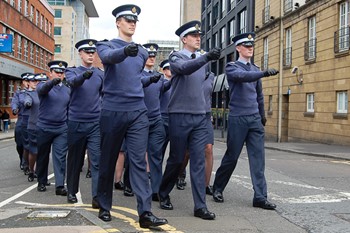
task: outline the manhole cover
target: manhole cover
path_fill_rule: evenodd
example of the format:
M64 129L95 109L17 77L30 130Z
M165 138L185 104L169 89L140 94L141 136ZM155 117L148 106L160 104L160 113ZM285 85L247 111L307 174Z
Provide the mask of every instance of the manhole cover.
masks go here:
M27 215L27 218L64 218L68 216L70 212L69 210L43 210L39 211L34 211Z

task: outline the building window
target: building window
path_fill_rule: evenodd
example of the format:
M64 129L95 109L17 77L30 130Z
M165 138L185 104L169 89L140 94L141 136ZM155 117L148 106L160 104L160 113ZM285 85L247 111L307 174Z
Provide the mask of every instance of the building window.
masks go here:
M211 16L212 15L210 11L207 16L207 30L210 30L211 28L211 19L212 21Z
M284 0L284 13L287 13L293 10L293 0Z
M28 43L27 39L23 39L24 54L24 60L27 61L28 61Z
M12 102L12 99L15 91L14 88L14 82L13 80L9 80L8 83L8 90L9 96L8 94L9 100L9 102L7 104Z
M306 95L307 99L307 105L306 112L309 112L313 113L314 111L314 93L309 93Z
M272 107L272 103L273 99L272 95L269 95L268 107L268 111L269 113L273 111Z
M221 11L220 18L221 18L225 16L226 8L226 0L221 0L220 7L221 5Z
M306 61L310 60L314 60L316 57L316 18L315 16L308 18L308 40L305 44L305 59Z
M40 11L36 10L36 18L35 23L37 27L39 23L39 12Z
M284 66L286 67L290 67L292 62L292 32L291 28L287 28L285 32L285 47L286 45L284 52Z
M20 59L22 59L22 39L20 35L17 35L17 57Z
M231 19L233 20L229 21L229 31L228 36L229 34L229 40L227 41L228 43L227 42L228 46L231 42L235 34L235 19Z
M338 91L337 94L337 113L347 113L348 105L348 98L347 91Z
M261 65L262 69L267 69L268 67L268 57L269 59L268 52L268 39L267 37L263 39L263 52L262 63Z
M48 3L51 5L66 5L66 0L48 0Z
M219 6L217 2L213 8L213 16L212 14L213 18L213 25L216 25L218 21L219 11Z
M30 63L34 64L34 44L32 43L30 43Z
M39 51L40 49L40 65L43 69L44 65L44 60L43 49L40 48Z
M202 0L201 7L202 7L202 11L200 12L204 12L206 8L205 0Z
M220 30L220 37L221 43L220 47L223 48L225 48L225 27L222 27Z
M243 10L243 11L239 13L239 34L246 33L247 31L247 10Z
M61 36L62 34L61 33L61 29L63 28L59 27L54 27L54 35L57 36Z
M265 23L269 22L270 18L270 0L265 0L265 6L262 12L262 18L263 16L262 22Z
M10 0L10 5L13 7L15 7L15 0Z
M30 20L33 21L34 13L34 7L35 6L31 5L30 10Z
M60 44L56 44L55 47L55 48L54 52L57 53L61 53L61 45Z
M27 0L25 0L25 4L24 7L25 13L24 14L25 16L29 16L29 1Z
M338 37L335 41L339 42L337 47L336 52L340 52L345 51L349 49L349 3L347 0L346 2L342 2L339 6L339 26Z
M20 13L22 10L22 0L18 0L17 9Z
M211 38L208 38L207 40L207 44L206 51L209 51L211 47Z
M217 46L218 42L218 33L215 33L213 36L212 47L217 47L218 45Z
M44 17L41 13L40 24L40 29L42 29L43 31L44 23Z
M49 25L49 29L48 33L51 37L52 35L52 24L50 21Z
M62 18L62 9L55 9L54 13L54 17L57 18Z
M231 10L236 7L236 0L230 0L229 2L230 4L229 9Z
M39 65L39 48L40 47L36 46L35 61L35 63L38 67Z

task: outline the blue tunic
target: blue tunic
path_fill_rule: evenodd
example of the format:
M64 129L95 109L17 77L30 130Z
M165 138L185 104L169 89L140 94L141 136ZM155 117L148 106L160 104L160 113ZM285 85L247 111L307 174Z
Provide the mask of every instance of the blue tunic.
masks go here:
M139 51L137 57L130 57L125 55L124 51L124 47L130 44L120 39L114 39L110 41L101 41L96 44L98 54L105 68L103 87L102 109L113 111L133 111L142 109L146 109L144 101L144 94L141 80L143 68L148 57L148 52L141 46L139 46ZM142 67L142 69L135 69L135 67Z
M213 73L210 73L205 81L204 80L203 86L203 90L206 103L206 107L205 108L207 113L209 113L211 112L212 96L213 87L214 77L215 77Z
M17 118L16 126L20 126L22 122L22 118L23 106L21 106L20 101L20 97L21 93L24 93L24 90L22 89L20 90L18 90L15 92L11 102L11 107L12 111L18 109Z
M54 85L50 79L49 81L43 82L38 83L36 90L37 90L40 102L38 119L37 126L44 128L46 127L51 128L55 128L65 126L67 121L67 111L70 98L70 90L68 87L61 83L61 85Z
M226 73L230 91L230 101L229 106L230 112L230 116L243 116L252 115L258 113L263 116L264 112L263 105L264 107L264 102L262 90L261 78L263 78L263 72L259 70L259 68L254 65L249 66L243 61L239 60L234 63L231 62L226 65Z
M38 93L34 90L30 90L32 91L27 91L25 96L24 101L25 106L30 105L30 112L29 116L27 129L34 130L36 129L36 125L38 117L39 107L40 102L39 100Z
M191 52L184 49L180 51L172 53L170 57L170 68L172 73L172 77L171 82L172 90L168 107L169 113L179 113L202 114L206 114L205 104L206 106L204 94L202 88L206 75L206 64L208 61L207 56L201 56L198 54L200 57L196 59L190 59Z
M168 114L168 106L170 98L170 95L172 90L171 85L169 89L169 90L161 94L160 105L160 111L162 116L167 116ZM167 80L168 83L171 84L171 80L165 77L164 79Z
M150 77L156 74L154 73L156 72L152 71L150 72L144 69L143 73L144 77L142 78L142 82L144 85L144 99L146 106L148 110L148 118L151 119L155 118L161 115L160 110L160 98L162 94L163 93L168 91L170 87L170 82L169 84L167 80L165 80L163 76L160 79L157 83L151 83L150 81Z
M101 107L101 102L100 98L102 89L97 87L102 87L103 75L103 71L97 68L92 67L93 74L89 79L85 79L83 75L85 71L90 69L83 66L80 66L76 68L71 67L66 69L65 73L67 82L71 88L71 99L69 105L68 114L68 118L70 121L85 122L95 122L99 120Z

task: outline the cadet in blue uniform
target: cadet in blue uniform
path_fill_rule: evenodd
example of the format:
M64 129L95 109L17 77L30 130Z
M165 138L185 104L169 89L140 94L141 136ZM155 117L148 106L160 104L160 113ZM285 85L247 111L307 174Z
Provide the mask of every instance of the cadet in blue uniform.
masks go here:
M38 94L36 90L36 87L39 81L46 81L47 79L46 75L43 73L39 74L36 74L32 76L28 76L29 82L29 88L25 95L24 102L24 106L26 109L30 109L27 130L28 130L29 146L29 153L28 160L29 168L28 181L32 182L35 178L34 167L36 162L37 156L37 134L36 125L38 117L39 107L39 99Z
M101 136L101 155L100 162L97 199L100 207L99 218L106 222L111 220L110 211L112 204L114 172L116 161L124 139L127 149L130 168L130 176L131 186L137 198L137 209L139 216L139 223L141 228L147 228L162 225L167 223L166 219L158 218L151 213L151 192L146 167L145 153L147 148L149 122L147 115L147 109L144 102L144 95L141 79L144 66L148 57L148 52L141 46L132 42L132 37L135 31L137 19L141 9L135 5L129 4L120 6L113 10L112 14L116 17L116 24L119 33L119 37L110 41L106 41L98 42L96 46L98 54L105 68L105 73L103 85L102 107L100 120Z
M54 170L56 191L55 191L56 195L66 196L67 192L64 186L65 181L66 165L67 141L67 112L70 95L70 88L61 82L64 78L64 72L67 66L67 62L55 60L48 63L50 69L49 80L45 82L40 82L37 86L37 91L40 101L37 125L37 136L38 154L37 158L36 169L38 180L38 185L37 189L40 193L46 191L49 157L52 145L52 158Z
M264 102L261 78L279 73L274 69L269 69L262 71L252 63L251 59L253 55L254 47L254 33L244 33L234 37L233 41L239 54L239 59L235 63L231 62L226 65L226 73L230 91L229 113L228 124L227 149L216 174L213 186L214 191L213 197L216 202L224 202L223 192L235 168L242 149L245 142L247 148L251 177L254 191L253 206L273 210L277 206L267 200L267 187L264 174L265 166L264 137L264 126L266 122L264 110Z
M24 152L23 141L22 127L21 126L23 117L22 116L22 112L23 114L24 107L20 102L21 97L25 92L28 87L28 82L26 78L27 76L31 74L31 73L26 72L21 75L22 80L21 87L20 89L16 91L12 99L11 103L11 107L13 115L17 115L17 120L15 130L15 135L16 149L19 156L20 162L20 169L23 170L27 162L23 157Z
M102 87L103 71L92 66L95 58L96 46L95 47L96 40L87 39L77 42L75 46L77 49L82 62L82 66L71 68L67 68L65 71L67 82L71 88L71 95L68 113L68 146L67 169L67 186L68 192L67 201L70 203L75 203L78 201L76 195L79 190L79 183L80 171L84 161L86 148L88 149L91 173L92 207L98 208L97 199L98 167L100 156L100 133L99 120L101 108L101 100L100 102Z
M162 149L162 161L164 158L167 146L169 142L169 130L168 125L169 121L168 108L169 99L170 101L171 85L168 91L161 93L160 102L160 108L161 116L163 121L163 125L165 130L165 138ZM170 64L168 59L166 59L161 62L159 66L161 67L164 76L165 77L163 78L171 84L171 77Z
M183 48L181 51L172 53L169 58L171 71L173 76L171 82L172 90L168 107L169 113L169 124L170 154L166 166L159 192L160 206L163 209L173 209L169 195L175 184L183 162L186 150L188 147L191 161L190 166L190 172L193 198L194 200L194 216L204 219L210 220L215 219L215 214L207 210L205 195L205 157L204 153L206 142L206 136L207 132L206 123L206 114L204 93L202 88L206 75L207 66L209 61L219 59L220 55L220 49L216 48L203 55L196 53L200 46L200 36L201 34L199 21L190 21L177 29L176 34L180 37L183 44Z
M148 112L149 126L148 143L147 152L147 156L149 167L152 192L152 201L159 201L158 196L159 187L161 182L162 176L162 148L165 138L165 131L164 129L160 111L160 98L162 93L168 91L170 87L170 82L166 81L163 76L159 73L153 70L156 58L158 47L158 45L153 43L149 43L143 45L148 52L149 56L146 63L143 73L144 77L143 77L142 81L144 85L144 98L145 102Z

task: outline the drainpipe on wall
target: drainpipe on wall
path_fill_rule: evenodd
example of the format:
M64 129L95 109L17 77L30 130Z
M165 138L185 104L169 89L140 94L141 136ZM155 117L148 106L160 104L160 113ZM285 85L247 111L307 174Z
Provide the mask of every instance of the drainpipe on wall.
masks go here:
M280 9L280 51L279 58L280 56L279 67L279 79L278 86L279 84L278 93L278 119L277 126L278 130L277 135L277 142L281 142L282 121L282 100L283 94L282 90L283 86L283 47L284 49L283 41L284 43L283 34L283 22L282 18L283 12L283 4L281 0Z

